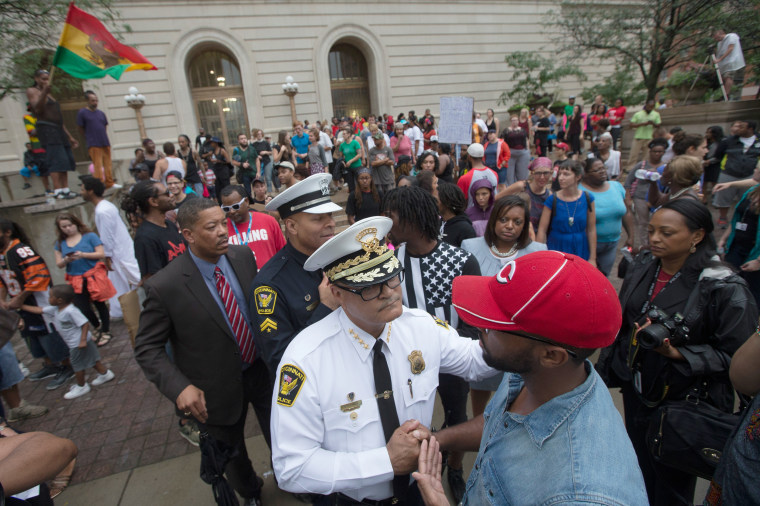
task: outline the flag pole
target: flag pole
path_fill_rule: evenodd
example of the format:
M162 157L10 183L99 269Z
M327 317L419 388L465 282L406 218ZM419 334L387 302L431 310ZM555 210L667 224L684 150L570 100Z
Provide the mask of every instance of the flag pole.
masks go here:
M49 79L48 84L52 89L52 85L55 72L56 68L55 66L51 65L51 69L49 73Z

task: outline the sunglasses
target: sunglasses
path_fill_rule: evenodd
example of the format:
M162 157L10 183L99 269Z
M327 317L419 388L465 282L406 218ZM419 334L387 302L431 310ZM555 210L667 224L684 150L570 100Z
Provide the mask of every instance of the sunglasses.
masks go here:
M221 210L222 208L223 212L228 213L233 210L236 211L240 209L242 205L246 200L247 197L243 197L239 202L230 206L221 205Z
M159 192L157 191L154 198L157 198L163 195L164 196L170 196L171 194L171 193L168 188L163 192Z
M520 332L510 331L508 332L514 335L546 344L559 347L564 349L570 356L576 359L578 358L577 353L561 344L543 338Z
M552 171L541 171L539 172L533 172L533 175L537 177L548 177L552 175Z

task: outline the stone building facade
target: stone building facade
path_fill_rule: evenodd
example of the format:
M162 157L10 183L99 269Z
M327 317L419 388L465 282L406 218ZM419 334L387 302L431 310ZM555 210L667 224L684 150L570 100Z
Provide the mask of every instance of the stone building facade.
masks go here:
M295 101L298 118L312 122L338 114L397 113L414 110L421 115L427 107L437 116L440 96L457 95L474 96L476 109L484 115L487 108L494 108L504 124L507 105L497 105L498 96L511 85L511 76L504 62L505 54L516 51L540 51L547 56L553 53L549 32L541 24L547 11L558 4L542 0L392 1L387 2L294 0L118 0L114 5L133 32L123 34L123 41L135 47L158 67L158 71L125 73L119 82L109 78L83 83L83 89L93 89L100 97L100 107L110 119L109 131L115 161L131 158L140 141L135 113L123 99L133 85L147 98L142 112L147 133L159 145L183 132L194 139L201 124L209 132L234 143L237 134L257 127L272 133L291 127L290 104L281 87L289 74L300 86ZM0 174L19 171L26 138L22 120L24 98L0 101ZM65 103L67 123L71 125L84 100ZM611 71L590 60L582 65L590 76ZM562 96L580 92L577 81L564 84ZM82 147L75 153L79 162L88 160Z

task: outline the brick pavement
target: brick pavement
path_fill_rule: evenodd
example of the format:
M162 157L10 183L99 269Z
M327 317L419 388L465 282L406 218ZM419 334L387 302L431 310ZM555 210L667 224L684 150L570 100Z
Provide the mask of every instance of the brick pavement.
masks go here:
M90 393L73 400L65 400L63 396L73 382L54 391L46 391L45 386L49 380L34 382L24 380L20 385L22 398L32 403L45 405L51 410L42 417L12 424L24 431L45 431L73 440L79 449L76 468L70 484L86 482L138 467L199 451L178 434L173 404L157 391L154 385L148 382L135 361L126 327L121 321L112 323L112 339L109 344L99 349L102 362L115 373L116 379L92 389ZM34 373L41 367L41 360L34 360L18 334L12 341L18 358ZM250 410L245 429L245 438L261 434L255 418ZM88 382L96 373L88 370Z

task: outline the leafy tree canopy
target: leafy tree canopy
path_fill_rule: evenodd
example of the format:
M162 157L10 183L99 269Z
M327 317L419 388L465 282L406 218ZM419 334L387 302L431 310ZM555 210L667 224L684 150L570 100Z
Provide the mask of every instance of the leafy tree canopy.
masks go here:
M553 29L560 54L568 56L571 62L593 58L616 64L617 69L634 68L647 92L647 98L652 99L662 87L661 76L669 69L688 63L700 63L716 48L711 36L717 28L739 34L746 55L758 52L760 41L760 0L641 0L609 3L601 0L562 0L558 9L550 13L550 25Z
M33 83L32 74L39 68L50 68L50 64L62 30L70 0L0 0L0 44L6 56L0 61L0 100L9 94L16 96L16 92L28 87ZM114 27L120 18L114 7L115 0L77 0L77 6L96 16L109 28ZM61 97L82 92L81 81L61 72L56 72L53 84L54 94ZM121 31L130 31L129 25L121 25Z
M585 74L574 64L555 65L555 59L545 57L535 52L516 52L508 54L505 58L505 62L510 68L514 69L512 73L515 83L511 90L505 91L501 94L498 100L499 105L511 102L531 104L536 103L549 94L550 97L547 103L553 101L559 90L555 87L561 80L567 77L575 77L580 83L586 80Z

